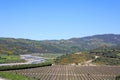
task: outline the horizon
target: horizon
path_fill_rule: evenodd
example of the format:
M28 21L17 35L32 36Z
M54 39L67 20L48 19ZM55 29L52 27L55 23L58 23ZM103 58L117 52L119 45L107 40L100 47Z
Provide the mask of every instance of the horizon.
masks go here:
M74 38L81 38L90 37L103 35L120 35L120 34L108 33L106 34L98 34L85 36L79 37L73 37L66 39L61 38L63 39L44 39L47 40L66 40ZM20 39L25 39L38 41L45 41L43 40L38 40L26 38L22 38L18 37L19 38L11 37L0 37L1 38L7 38Z
M26 39L37 40L52 40L69 39L75 37L75 38L101 34L120 34L120 14L119 16L120 12L120 1L118 0L113 1L113 0L87 0L73 0L75 1L69 0L50 0L52 1L46 0L43 1L41 0L2 0L0 2L0 11L1 9L0 18L0 27L1 25L0 32L0 37L20 38Z

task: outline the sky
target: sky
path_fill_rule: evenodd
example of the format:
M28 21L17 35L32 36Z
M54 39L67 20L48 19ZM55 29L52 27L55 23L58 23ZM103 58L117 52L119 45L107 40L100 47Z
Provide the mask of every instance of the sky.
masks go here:
M4 37L21 38L36 40L49 40L58 39L56 40L63 39L67 39L75 37L82 37L94 35L99 34L120 34L120 0L0 0L0 37Z

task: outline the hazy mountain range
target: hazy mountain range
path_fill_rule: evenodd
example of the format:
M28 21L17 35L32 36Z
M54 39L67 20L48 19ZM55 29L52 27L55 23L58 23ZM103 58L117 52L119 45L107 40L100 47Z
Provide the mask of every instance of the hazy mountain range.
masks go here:
M22 39L8 38L0 38L0 53L11 54L18 54L35 53L69 53L81 51L90 50L95 49L101 47L105 47L120 46L120 34L101 34L103 35L98 35L90 36L79 38L72 38L67 40L61 39L63 40L45 40L39 41L26 39Z

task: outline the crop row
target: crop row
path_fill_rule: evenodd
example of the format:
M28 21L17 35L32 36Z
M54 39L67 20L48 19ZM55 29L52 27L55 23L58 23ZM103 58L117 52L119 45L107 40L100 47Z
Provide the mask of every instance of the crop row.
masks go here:
M52 66L42 67L29 69L17 70L10 71L17 74L21 74L28 77L34 78L38 80L115 80L115 78L119 73L120 75L120 67L116 66L79 66L63 65L54 65L56 66Z

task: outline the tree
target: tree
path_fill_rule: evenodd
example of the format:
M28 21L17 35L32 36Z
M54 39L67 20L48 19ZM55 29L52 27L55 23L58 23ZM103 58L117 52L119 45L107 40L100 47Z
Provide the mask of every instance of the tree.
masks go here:
M117 78L114 80L120 80L120 75L115 77Z

